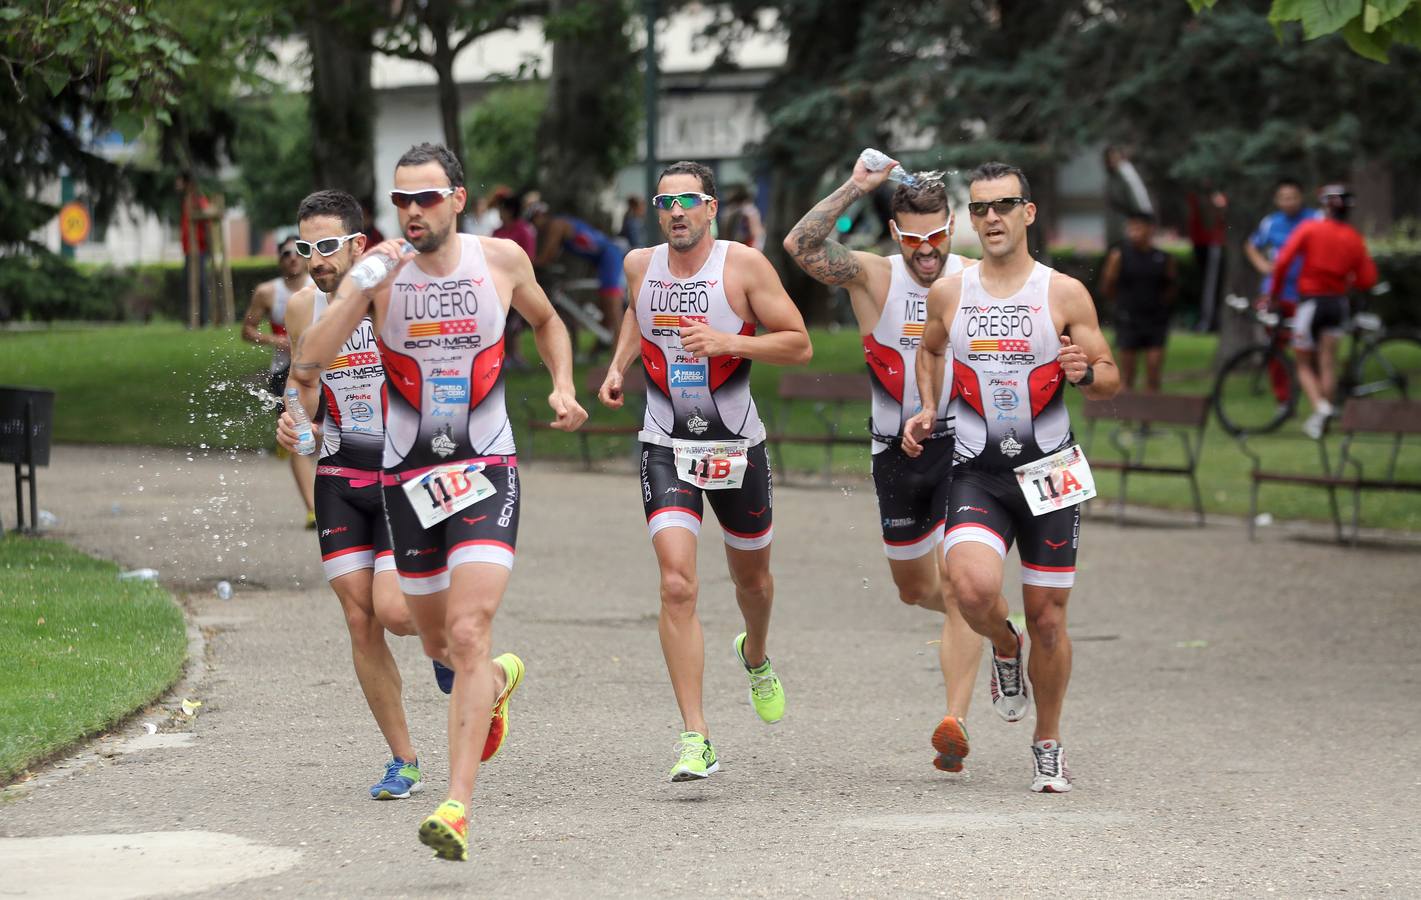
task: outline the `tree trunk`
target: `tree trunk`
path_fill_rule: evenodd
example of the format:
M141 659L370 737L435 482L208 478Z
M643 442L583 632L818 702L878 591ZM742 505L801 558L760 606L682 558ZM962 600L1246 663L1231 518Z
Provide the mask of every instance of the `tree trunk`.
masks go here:
M611 223L597 202L610 186L620 166L629 159L637 120L636 61L628 33L629 5L625 0L599 0L592 15L584 7L589 0L552 0L549 19L558 22L553 41L547 106L539 127L540 177L543 199L554 213L577 215L604 227Z
M437 74L438 88L438 102L445 144L459 161L461 166L466 164L460 124L461 101L459 87L455 79L453 70L454 58L446 35L442 39L436 35L436 52L431 63ZM483 193L475 186L471 188L471 193ZM469 173L466 168L466 177L470 177L477 173Z
M312 63L309 111L312 133L313 184L318 188L340 188L348 191L365 204L373 204L374 184L373 140L375 111L375 99L371 83L370 23L356 24L330 15L330 5L312 1L309 6L307 37Z

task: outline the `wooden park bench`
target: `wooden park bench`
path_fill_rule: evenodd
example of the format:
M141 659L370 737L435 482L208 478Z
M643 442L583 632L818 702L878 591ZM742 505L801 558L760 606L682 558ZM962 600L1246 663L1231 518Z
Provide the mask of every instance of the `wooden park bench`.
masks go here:
M1197 473L1209 411L1209 399L1204 396L1124 392L1109 400L1084 400L1084 416L1088 423L1087 450L1092 471L1119 471L1120 481L1117 521L1123 523L1128 476L1133 473L1183 476L1189 481L1198 526L1206 523ZM1145 460L1148 438L1155 436L1158 429L1178 436L1185 462L1179 464L1165 464ZM1118 423L1110 435L1109 442L1116 452L1116 459L1092 450L1095 427L1102 421ZM1132 447L1126 444L1123 437L1132 435Z
M1309 485L1327 490L1338 542L1345 540L1337 497L1338 488L1352 491L1353 497L1351 542L1355 545L1359 537L1361 491L1368 490L1421 492L1421 480L1407 480L1398 476L1397 468L1403 442L1409 436L1421 435L1421 401L1409 400L1349 399L1341 416L1339 431L1343 434L1336 465L1331 464L1325 440L1317 441L1320 457L1320 469L1316 474L1263 470L1261 458L1241 440L1240 445L1253 462L1249 517L1249 538L1254 537L1260 487L1265 483L1279 483ZM1380 475L1368 474L1354 452L1357 437L1382 436L1391 438L1391 449L1387 463Z
M778 385L775 424L768 437L781 478L787 482L788 471L783 458L783 445L788 444L820 445L825 448L824 473L826 481L831 477L833 449L840 445L867 446L867 433L842 434L844 408L851 403L868 403L871 399L869 376L865 373L818 373L789 371L782 374ZM789 420L790 412L800 403L810 403L823 427L818 431L796 430Z
M593 463L590 444L591 437L636 436L641 429L645 403L646 385L640 362L634 362L625 373L623 388L626 408L634 413L634 421L615 424L605 421L614 414L602 406L596 395L607 374L607 366L594 367L588 371L583 384L584 393L579 399L589 414L589 420L575 433L579 441L580 454L586 470L591 470ZM532 434L540 432L556 432L549 423L551 413L546 404L528 403L527 427L530 433L529 442L531 455Z

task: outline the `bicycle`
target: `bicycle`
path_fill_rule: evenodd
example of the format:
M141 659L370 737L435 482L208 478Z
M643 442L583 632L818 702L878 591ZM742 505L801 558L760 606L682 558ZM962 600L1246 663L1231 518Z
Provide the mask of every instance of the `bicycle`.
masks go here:
M1211 403L1224 430L1235 437L1274 432L1296 412L1300 389L1295 364L1288 350L1291 321L1273 312L1256 310L1246 297L1228 296L1225 304L1248 317L1264 331L1263 339L1236 352L1221 365L1211 393ZM1377 315L1360 310L1351 317L1348 326L1348 353L1345 361L1340 361L1337 396L1342 399L1367 397L1402 399L1421 398L1421 333L1410 329L1387 330ZM1373 293L1384 293L1387 287L1381 284Z

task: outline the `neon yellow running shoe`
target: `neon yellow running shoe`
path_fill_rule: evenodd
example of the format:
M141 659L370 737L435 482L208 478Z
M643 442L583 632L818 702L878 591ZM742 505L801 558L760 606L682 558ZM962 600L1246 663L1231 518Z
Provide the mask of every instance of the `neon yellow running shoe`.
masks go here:
M486 762L498 754L507 736L508 730L508 709L511 696L523 679L525 672L525 665L519 657L512 653L505 653L495 659L494 663L502 667L506 677L505 687L497 699L494 706L488 734L481 756L481 761Z
M467 822L464 804L453 800L446 800L420 825L419 840L434 850L436 858L454 861L468 861Z
M776 723L783 717L785 709L785 693L780 681L774 672L768 657L757 667L751 668L745 658L743 649L747 634L742 633L736 637L733 645L736 656L741 665L745 667L750 681L750 702L761 719L768 723Z
M708 739L698 732L683 732L675 748L679 756L678 761L671 771L669 779L673 782L684 782L704 779L718 770L718 762L716 754Z

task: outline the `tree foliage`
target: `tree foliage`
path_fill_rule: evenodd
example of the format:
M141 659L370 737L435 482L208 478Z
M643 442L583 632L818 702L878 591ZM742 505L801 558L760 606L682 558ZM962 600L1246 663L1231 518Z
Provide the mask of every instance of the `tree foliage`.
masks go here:
M541 81L495 87L463 117L462 126L466 157L466 175L471 191L481 192L499 184L507 185L519 191L529 189L536 183L538 162L537 129L547 105L547 84Z
M1389 51L1393 45L1404 45L1421 49L1421 0L1272 0L1268 19L1279 31L1284 23L1299 23L1306 39L1311 40L1340 32L1353 51L1366 58L1385 63L1389 61ZM1218 0L1187 0L1196 13L1216 7Z

